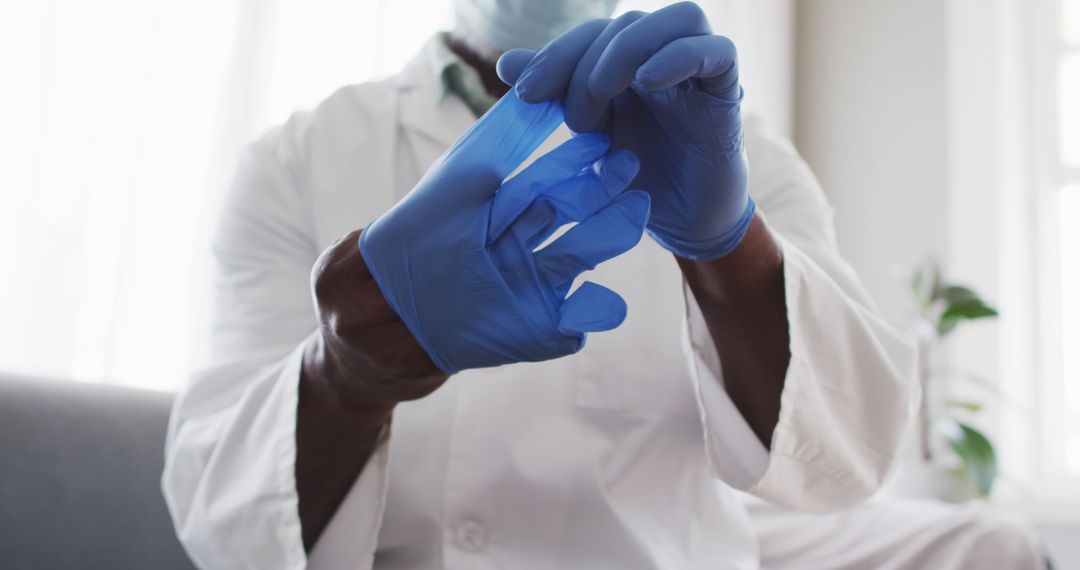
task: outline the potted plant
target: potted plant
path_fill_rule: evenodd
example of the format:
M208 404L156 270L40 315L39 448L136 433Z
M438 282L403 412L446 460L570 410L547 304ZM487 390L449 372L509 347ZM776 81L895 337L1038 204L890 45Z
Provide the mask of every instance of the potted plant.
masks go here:
M995 318L999 312L970 287L944 281L938 264L930 259L916 270L911 281L911 287L918 309L916 328L919 343L922 396L918 425L918 447L925 470L922 493L953 502L989 497L998 476L997 456L991 439L968 420L984 409L982 402L954 399L952 382L965 381L989 385L971 374L960 375L934 366L937 354L946 339L959 327L971 321Z

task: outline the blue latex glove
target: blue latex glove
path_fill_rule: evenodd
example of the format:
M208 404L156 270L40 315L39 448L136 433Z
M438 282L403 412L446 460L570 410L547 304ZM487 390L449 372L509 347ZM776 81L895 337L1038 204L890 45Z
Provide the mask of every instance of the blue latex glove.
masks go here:
M712 35L708 22L698 5L685 1L648 14L633 11L613 20L594 20L574 28L536 52L529 50L510 50L497 63L501 79L514 86L522 100L535 102L554 98L565 102L566 124L575 132L595 131L609 134L614 149L631 149L641 160L640 174L632 184L649 192L653 200L648 230L655 240L674 254L691 259L714 259L729 254L740 242L753 218L755 206L748 193L748 166L743 147L739 81L735 46L728 38Z
M503 182L562 122L562 108L556 101L526 104L511 93L504 97L436 162L409 195L361 232L359 249L386 299L437 366L448 373L515 362L547 360L577 352L584 346L586 333L616 328L625 318L626 304L619 294L588 281L567 297L572 282L580 273L631 249L641 238L649 213L649 195L640 191L623 191L638 172L638 161L630 151L608 153L610 143L604 135L591 134L575 137L539 159L513 178ZM561 226L572 221L581 222L541 250L533 251Z

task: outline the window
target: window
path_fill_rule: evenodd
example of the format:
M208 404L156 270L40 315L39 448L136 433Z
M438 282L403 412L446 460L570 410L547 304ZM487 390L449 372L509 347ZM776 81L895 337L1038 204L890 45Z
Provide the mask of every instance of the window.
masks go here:
M204 349L209 286L209 236L213 229L216 205L229 181L241 146L267 128L284 120L293 109L311 107L338 87L393 72L404 64L433 32L449 22L450 1L404 0L101 0L40 0L31 2L0 2L0 193L0 372L173 389L184 381Z
M1036 115L1034 147L1040 155L1033 162L1038 189L1038 243L1041 254L1040 271L1040 311L1041 369L1040 420L1042 482L1050 494L1075 494L1080 478L1080 0L1052 0L1044 3L1047 13L1037 20L1033 55L1048 61L1049 65L1034 67L1045 71L1035 73L1034 107Z

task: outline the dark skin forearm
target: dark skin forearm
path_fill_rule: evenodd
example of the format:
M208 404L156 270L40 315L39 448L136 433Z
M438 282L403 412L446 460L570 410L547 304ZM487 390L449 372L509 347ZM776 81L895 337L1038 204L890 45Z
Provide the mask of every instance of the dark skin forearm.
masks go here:
M390 419L392 406L361 411L342 408L327 391L318 386L320 380L315 380L321 373L314 370L315 366L305 366L305 372L301 380L297 420L295 476L299 501L298 508L305 550L309 552L375 450L380 432Z
M295 473L304 546L309 552L372 455L397 403L426 396L448 379L433 363L385 300L357 248L358 230L347 235L322 254L313 273L313 289L321 325L318 333L309 338L304 351L297 416Z
M700 262L677 258L678 263L703 315L719 356L726 390L744 418L764 445L769 446L780 413L780 399L790 358L788 326L783 275L783 255L778 241L760 217L756 217L739 246L730 255L714 261Z

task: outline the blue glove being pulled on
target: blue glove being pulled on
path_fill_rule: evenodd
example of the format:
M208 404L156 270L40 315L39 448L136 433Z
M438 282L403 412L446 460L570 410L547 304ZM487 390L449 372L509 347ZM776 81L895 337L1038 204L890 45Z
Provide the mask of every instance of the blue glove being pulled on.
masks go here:
M649 194L624 190L638 173L638 160L630 151L609 152L608 138L598 134L579 135L545 155L511 179L504 181L564 120L559 102L524 103L511 92L496 104L436 162L414 189L398 204L362 231L359 249L385 298L440 369L451 374L465 369L551 359L575 353L584 346L586 333L616 328L626 316L626 303L617 293L589 281L566 297L577 275L631 249L640 239L649 215ZM544 248L535 250L558 229L570 221L579 223Z
M685 1L651 13L631 12L613 20L592 20L567 32L538 51L510 50L498 61L498 73L525 101L562 100L565 105L566 124L575 132L597 131L609 135L614 149L631 149L641 161L640 173L632 185L650 192L653 202L648 231L665 249L688 259L715 259L729 254L742 241L756 210L748 191L748 167L743 145L740 105L741 99L735 46L729 39L713 34L699 6Z

